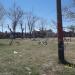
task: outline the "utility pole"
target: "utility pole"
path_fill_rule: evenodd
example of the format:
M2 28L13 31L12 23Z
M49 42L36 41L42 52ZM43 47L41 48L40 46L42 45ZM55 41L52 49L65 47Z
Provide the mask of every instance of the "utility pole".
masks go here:
M60 63L64 63L65 62L64 53L64 44L63 37L63 33L62 20L62 15L61 4L61 0L57 0L57 24L58 36L58 58Z

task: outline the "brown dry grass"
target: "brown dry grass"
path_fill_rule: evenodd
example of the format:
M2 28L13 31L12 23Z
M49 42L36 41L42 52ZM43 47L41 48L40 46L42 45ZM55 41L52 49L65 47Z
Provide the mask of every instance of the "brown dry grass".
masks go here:
M37 41L33 41L29 39L17 39L14 41L12 46L10 46L8 45L10 40L6 39L0 39L0 75L30 75L28 74L33 75L74 75L75 73L74 68L70 68L66 66L62 65L58 63L58 55L57 44L57 40L56 38L52 38L48 39L48 45L38 44L39 41L42 41L46 39L39 39L38 37ZM65 52L65 56L68 61L75 63L75 38L73 38L71 43L70 41L69 44L66 44L66 41L65 43L66 47Z

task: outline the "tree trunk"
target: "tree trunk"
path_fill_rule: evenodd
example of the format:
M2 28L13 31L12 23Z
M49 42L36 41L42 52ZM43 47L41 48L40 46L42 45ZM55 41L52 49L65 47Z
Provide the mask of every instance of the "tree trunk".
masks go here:
M30 30L29 34L30 33L29 37L31 40L32 36L32 32Z
M23 28L22 30L22 37L21 35L22 39L24 38L23 35Z
M57 0L57 22L58 34L58 56L59 62L64 63L65 62L64 53L64 44L63 37L63 33L62 20L62 15L61 4L61 0Z
M17 38L16 37L15 35L15 31L14 29L12 33L13 35L13 39Z

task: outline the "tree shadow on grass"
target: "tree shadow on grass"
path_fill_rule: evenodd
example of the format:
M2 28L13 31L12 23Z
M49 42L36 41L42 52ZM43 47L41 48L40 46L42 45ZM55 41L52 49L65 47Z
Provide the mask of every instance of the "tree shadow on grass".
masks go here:
M9 44L0 43L0 47L3 46L1 47L5 46L8 46Z
M65 60L61 61L63 62L59 62L59 63L69 67L75 68L75 64L67 61Z

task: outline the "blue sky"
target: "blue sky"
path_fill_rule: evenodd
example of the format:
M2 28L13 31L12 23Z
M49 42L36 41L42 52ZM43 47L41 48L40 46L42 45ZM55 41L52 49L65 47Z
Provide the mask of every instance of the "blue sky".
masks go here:
M52 20L56 21L56 0L15 0L17 4L17 6L20 6L23 10L27 12L28 11L32 11L33 13L34 14L38 16L38 17L42 17L48 21L48 28L50 28L50 25ZM10 9L8 8L12 7L14 0L0 0L0 2L4 5L6 9ZM64 6L68 4L68 6L71 2L71 0L62 0L62 6ZM65 22L67 21L63 21L63 25L67 25L69 24ZM6 30L6 29L5 28L5 30Z

